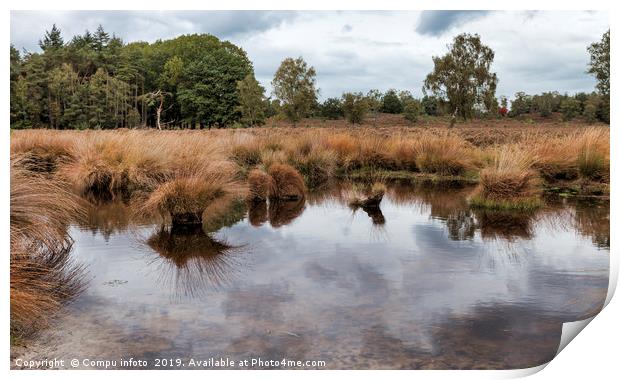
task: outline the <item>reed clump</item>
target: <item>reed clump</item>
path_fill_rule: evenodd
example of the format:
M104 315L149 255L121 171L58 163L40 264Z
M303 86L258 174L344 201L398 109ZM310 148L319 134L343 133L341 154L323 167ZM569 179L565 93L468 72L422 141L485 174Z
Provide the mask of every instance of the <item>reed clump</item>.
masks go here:
M473 149L461 138L444 133L438 135L430 134L422 134L415 142L414 149L415 163L417 168L424 173L430 173L448 176L453 175L463 175L467 171L475 167L473 157Z
M69 255L73 243L67 233L67 224L83 214L80 202L61 182L30 172L16 157L12 157L11 163L10 202L10 301L11 335L25 337L48 324L50 320L63 304L70 301L81 291L83 284L83 269L71 261Z
M248 174L249 196L250 201L263 201L267 200L269 196L269 192L272 185L271 183L272 179L270 175L259 169L254 169Z
M258 141L252 139L248 139L250 140L243 141L233 145L231 149L231 157L239 166L249 168L257 165L261 163L261 155L263 148Z
M75 140L57 131L36 130L38 131L23 131L19 134L19 138L11 138L11 153L12 157L19 158L19 165L28 170L36 172L47 173L52 173L61 165L71 162L74 158Z
M288 159L288 163L300 172L308 186L313 188L323 184L333 177L336 169L337 161L337 156L333 151L327 150L321 145L317 143L304 142L301 149L294 149L289 152Z
M605 131L597 128L589 128L577 138L575 144L577 151L577 156L576 160L580 175L585 179L592 180L609 182L609 157L610 153L609 140L609 131Z
M236 166L229 162L223 161L219 162L206 162L199 166L187 167L174 173L172 177L164 182L147 195L142 203L141 210L152 213L159 213L162 217L171 219L173 225L202 224L203 213L209 205L220 198L229 197L242 197L245 190L243 183L235 178Z
M535 160L527 151L516 146L508 146L499 148L493 165L484 169L480 173L480 181L476 193L471 199L472 206L491 209L522 210L526 211L538 208L541 204L540 195L541 191L539 174L532 168Z
M359 189L359 187L354 187L352 193L349 197L349 206L353 208L364 208L379 207L384 195L387 190L385 184L379 182L375 182L367 189Z
M306 190L303 178L297 170L288 164L279 164L278 163L271 165L268 169L268 173L271 177L269 196L270 199L285 200L298 200L304 198Z
M108 132L98 134L94 132L81 137L76 145L74 161L63 166L60 173L61 177L72 183L76 191L81 195L91 195L113 198L118 195L129 195L137 189L151 190L166 177L166 148L160 139L154 136L143 135L138 132L122 132L118 133Z

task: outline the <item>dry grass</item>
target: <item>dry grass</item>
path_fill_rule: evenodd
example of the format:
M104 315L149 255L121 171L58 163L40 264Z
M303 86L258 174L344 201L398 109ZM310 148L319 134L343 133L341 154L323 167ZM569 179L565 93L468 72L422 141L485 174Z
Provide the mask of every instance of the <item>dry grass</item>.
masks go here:
M74 159L75 141L66 135L62 135L54 131L42 130L34 131L21 131L19 139L12 139L11 146L11 156L19 159L19 165L22 167L32 171L49 173L54 172L59 165L69 163Z
M236 167L230 162L223 161L219 162L205 162L201 166L184 168L176 172L174 177L163 183L147 195L140 208L143 212L158 213L165 218L171 217L173 224L202 224L202 215L209 205L219 199L226 197L240 197L244 195L245 187L239 180L235 179Z
M78 194L89 197L93 195L106 199L121 195L126 199L134 196L159 198L158 203L166 203L165 209L175 211L169 202L179 202L178 209L191 209L191 213L199 212L196 205L209 198L219 185L206 185L207 181L222 181L222 177L207 171L218 170L225 162L233 168L225 172L235 181L251 181L258 198L265 197L264 183L260 184L253 169L269 171L272 166L288 165L302 175L303 187L296 178L294 194L299 197L304 187L315 188L335 179L351 176L369 176L386 171L398 176L407 175L411 178L465 178L476 180L480 176L485 185L496 187L506 180L507 171L498 167L496 152L508 145L520 147L534 161L526 177L537 171L546 182L584 180L609 183L609 129L604 127L589 128L541 126L517 125L512 121L501 121L510 124L505 127L478 127L471 125L446 130L435 126L410 128L380 126L373 128L259 128L244 130L178 131L17 131L12 134L11 149L25 157L22 161L24 167L33 167L33 152L46 152L47 156L41 159L46 172L53 165L57 176L70 182ZM530 181L516 175L516 181ZM280 196L281 192L276 191L273 196Z
M248 176L249 192L249 199L252 201L264 201L268 199L269 195L269 191L272 185L271 184L272 179L270 175L259 169L255 169L250 172Z
M515 146L506 146L499 149L493 165L484 169L480 173L480 181L477 193L472 199L472 204L479 207L503 209L526 209L535 208L540 205L539 195L541 191L538 173L532 169L535 159L525 150Z
M471 203L488 208L531 209L540 205L541 181L576 181L609 189L609 127L588 127L557 122L526 123L510 120L468 122L447 130L440 119L424 120L412 127L389 115L382 115L376 127L348 127L344 124L317 121L316 128L257 128L245 130L178 131L128 130L102 131L53 131L47 130L13 131L11 139L11 330L20 333L44 324L59 306L79 291L80 271L67 259L71 244L66 232L66 224L82 212L75 193L87 198L130 198L133 210L162 214L166 220L200 222L207 213L216 216L235 199L246 196L249 183L250 198L270 200L250 207L250 221L258 226L268 220L275 227L288 223L303 211L306 187L316 187L336 178L352 177L358 173L373 177L386 171L418 178L456 177L479 178L479 186ZM452 200L447 196L433 203L432 215L443 217L443 207ZM491 227L501 223L485 213L483 220ZM522 223L523 236L527 234L527 223Z
M268 172L272 179L269 194L270 199L285 200L296 200L304 198L306 190L303 178L296 169L286 164L274 164L269 167Z
M577 166L582 177L592 180L602 180L609 183L609 159L610 155L609 136L609 131L595 128L589 128L582 134L576 138L575 144L577 151Z
M442 175L463 175L466 171L474 168L474 157L473 148L463 140L455 136L445 133L437 135L424 134L417 140L414 148L415 162L420 171L427 173L434 173Z
M67 223L82 215L81 207L78 199L68 191L62 183L28 171L19 159L14 156L11 162L10 210L10 281L11 329L12 334L24 336L47 324L49 320L62 304L70 300L80 291L82 283L82 272L80 267L73 264L69 258L72 242L67 233Z
M348 197L349 201L348 202L349 206L355 209L360 207L363 208L378 207L382 200L387 188L383 183L375 182L369 187L362 189L354 187Z

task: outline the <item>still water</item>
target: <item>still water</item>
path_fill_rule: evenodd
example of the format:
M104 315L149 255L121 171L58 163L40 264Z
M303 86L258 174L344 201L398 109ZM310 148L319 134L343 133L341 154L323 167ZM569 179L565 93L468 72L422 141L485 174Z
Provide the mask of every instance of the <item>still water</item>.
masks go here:
M28 359L52 357L120 360L130 358L146 360L150 368L172 359L173 368L187 368L188 360L204 361L210 358L321 361L330 369L496 369L532 367L551 360L558 348L563 322L591 317L601 309L607 292L609 263L609 201L549 200L544 209L534 215L515 215L469 210L466 199L472 188L440 189L391 185L378 211L351 210L339 186L311 194L302 202L236 208L224 225L210 226L212 232L171 230L157 221L136 220L120 202L91 209L89 221L72 227L75 260L87 266L88 288L24 356ZM185 367L175 367L181 358Z

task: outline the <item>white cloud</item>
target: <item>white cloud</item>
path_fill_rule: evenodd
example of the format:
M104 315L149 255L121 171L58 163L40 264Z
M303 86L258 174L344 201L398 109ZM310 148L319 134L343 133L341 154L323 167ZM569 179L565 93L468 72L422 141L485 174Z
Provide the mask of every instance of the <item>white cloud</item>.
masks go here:
M533 93L552 90L571 92L594 90L594 79L585 72L589 57L585 49L609 28L609 16L606 12L576 11L504 12L498 11L465 15L434 14L406 11L247 12L177 11L94 11L54 12L16 11L11 13L11 41L19 48L35 49L45 30L55 23L62 29L65 40L87 29L93 30L100 24L126 41L144 40L151 41L187 33L211 33L221 38L230 40L244 48L254 63L257 78L269 89L272 76L283 58L301 56L317 69L317 80L323 98L340 95L344 91L366 91L371 88L385 90L389 88L407 89L420 96L423 79L432 68L432 56L444 54L447 46L455 35L464 32L480 34L483 42L495 50L494 68L499 78L498 95L511 95L518 91Z

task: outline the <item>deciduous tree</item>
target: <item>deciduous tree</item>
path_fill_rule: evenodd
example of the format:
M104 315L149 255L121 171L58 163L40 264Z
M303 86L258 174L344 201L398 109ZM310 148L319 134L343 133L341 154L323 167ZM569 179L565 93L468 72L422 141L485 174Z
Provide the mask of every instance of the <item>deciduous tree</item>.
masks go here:
M433 57L434 69L425 79L423 91L448 101L451 113L455 113L463 118L473 118L477 109L487 113L490 105L490 99L495 99L495 92L498 80L496 74L490 71L494 56L493 50L481 42L479 35L473 35L464 33L455 37L453 43L448 46L449 52L441 57Z
M284 59L275 74L272 82L274 94L280 101L282 110L287 118L291 121L296 122L307 116L317 98L316 79L316 73L314 68L306 63L301 56L295 59L291 58Z

